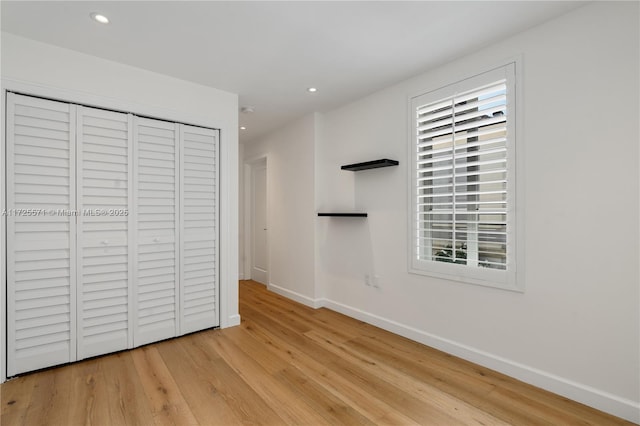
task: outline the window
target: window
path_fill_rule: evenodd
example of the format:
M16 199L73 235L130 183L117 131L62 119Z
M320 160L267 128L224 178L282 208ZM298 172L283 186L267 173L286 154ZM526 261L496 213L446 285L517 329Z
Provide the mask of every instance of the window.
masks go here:
M412 234L412 272L427 274L466 282L515 289L515 142L514 63L505 66L440 89L412 98L412 121L411 144L413 170L411 175L412 207L411 212Z

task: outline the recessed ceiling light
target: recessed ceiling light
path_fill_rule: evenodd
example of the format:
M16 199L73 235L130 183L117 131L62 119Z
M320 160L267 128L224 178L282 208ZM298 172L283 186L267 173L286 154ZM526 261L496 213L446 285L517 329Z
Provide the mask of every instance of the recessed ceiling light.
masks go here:
M313 87L309 87L308 89L307 87L307 91L311 93L313 93L317 92L317 88Z
M95 12L90 14L90 17L94 20L102 24L107 24L110 22L108 18L100 13Z
M246 127L244 126L240 126L240 130L246 130Z

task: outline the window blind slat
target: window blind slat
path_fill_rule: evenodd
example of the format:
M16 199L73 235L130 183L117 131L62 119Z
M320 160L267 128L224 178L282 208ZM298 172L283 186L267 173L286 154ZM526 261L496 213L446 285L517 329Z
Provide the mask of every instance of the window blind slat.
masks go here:
M431 114L435 111L448 107L452 104L451 98L446 98L441 100L430 103L425 105L419 106L415 109L418 115Z
M478 100L474 101L467 101L461 104L459 103L455 105L455 108L458 113L465 111L487 110L491 107L505 105L506 103L506 94L503 86L502 90L499 90L491 92L486 92L479 94L476 93ZM483 100L478 98L483 97Z
M502 121L506 121L504 116L505 108L505 104L500 105L495 105L485 109L478 110L477 108L471 110L469 105L465 105L462 111L458 108L454 108L455 114L454 124L456 124L456 129L460 128L458 124L472 122L468 124L478 124L472 127L481 127L485 126L489 119L494 118L502 119Z
M504 91L506 90L506 79L502 79L495 82L474 90L458 94L454 98L456 103L467 101L471 99L481 98L485 98L497 92Z
M470 129L474 129L482 127L492 126L497 124L506 123L506 115L500 115L495 117L484 117L481 119L470 122L463 123L465 120L456 120L455 127L455 133L466 131ZM506 130L506 125L501 127L491 130L498 131Z

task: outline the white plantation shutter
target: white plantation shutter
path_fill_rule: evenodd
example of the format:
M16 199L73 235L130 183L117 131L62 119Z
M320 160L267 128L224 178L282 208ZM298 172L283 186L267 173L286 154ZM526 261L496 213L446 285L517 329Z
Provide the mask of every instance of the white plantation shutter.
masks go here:
M507 284L513 264L513 189L515 185L514 163L513 98L513 65L474 77L454 85L414 98L412 104L414 115L413 155L414 173L412 177L413 197L412 219L414 236L413 259L414 269L452 276L460 279L501 286Z
M218 278L218 201L219 197L218 182L218 131L185 125L181 125L182 157L181 167L182 227L181 286L181 334L219 325L219 315L217 304L219 291Z
M75 217L54 214L59 209L65 211L75 209L75 106L8 93L6 130L7 134L7 290L8 313L7 372L9 376L28 371L75 360L76 353L75 320ZM26 211L19 213L20 209L35 209L32 216Z
M178 124L136 117L134 147L137 172L135 181L137 206L136 207L137 224L136 320L134 339L136 346L178 335L179 280L179 193L178 171L179 165Z
M78 261L78 359L133 347L132 334L129 330L131 322L132 276L130 239L133 222L129 210L132 198L132 119L131 115L78 106L78 211L85 213L78 216L78 246L80 254Z

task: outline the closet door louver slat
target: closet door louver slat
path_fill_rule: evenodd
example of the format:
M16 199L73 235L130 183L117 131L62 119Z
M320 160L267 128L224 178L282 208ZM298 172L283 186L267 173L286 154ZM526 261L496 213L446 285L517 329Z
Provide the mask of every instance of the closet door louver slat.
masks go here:
M219 325L219 313L216 307L219 297L218 270L218 202L219 198L218 183L218 166L217 162L219 146L217 131L185 125L181 125L182 158L181 165L181 203L182 207L181 240L182 253L181 260L181 334Z
M76 298L75 263L76 254L75 233L75 218L64 213L75 209L75 106L63 103L8 93L6 117L7 143L7 268L8 327L7 358L8 376L76 360L76 331L75 313Z
M130 235L133 223L130 208L132 197L132 115L78 106L78 212L78 245L80 252L78 263L78 359L99 355L133 347L133 340L130 328L132 311L132 283Z
M179 164L178 124L163 121L134 117L134 153L135 163L136 212L137 240L136 261L137 267L135 285L136 310L134 332L134 345L138 346L178 335L179 307L178 275L179 271L179 196L178 168ZM160 268L157 260L162 260Z

